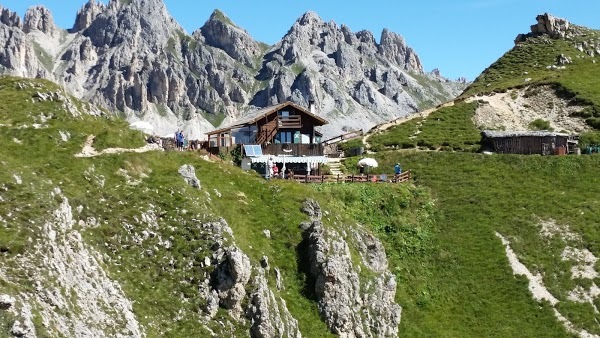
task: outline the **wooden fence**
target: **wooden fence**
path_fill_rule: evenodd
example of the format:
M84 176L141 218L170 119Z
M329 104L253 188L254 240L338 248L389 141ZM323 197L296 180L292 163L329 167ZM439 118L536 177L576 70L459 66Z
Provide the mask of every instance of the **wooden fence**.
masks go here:
M398 175L377 174L347 175L293 175L292 179L298 182L305 183L382 183L400 183L409 181L411 177L411 171L406 171Z

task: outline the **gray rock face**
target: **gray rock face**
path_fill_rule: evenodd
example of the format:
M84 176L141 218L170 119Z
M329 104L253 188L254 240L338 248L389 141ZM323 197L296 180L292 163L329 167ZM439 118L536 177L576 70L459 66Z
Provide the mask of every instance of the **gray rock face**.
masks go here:
M28 41L27 36L21 29L21 22L16 15L17 14L2 8L2 19L0 25L0 72L4 71L13 75L25 77L46 77L48 74L39 61L33 45Z
M359 250L367 268L371 269L377 276L372 280L365 283L359 279L358 268L353 265L348 243L340 234L332 230L326 230L319 218L321 213L320 209L315 201L307 201L303 210L313 219L312 223L304 226L305 230L303 235L307 244L307 257L310 267L310 273L315 280L314 289L318 301L319 311L331 331L343 337L397 337L401 314L401 308L394 300L396 289L395 277L387 269L387 261L383 247L380 242L364 233L359 233ZM369 311L363 311L366 307Z
M178 171L178 173L182 176L186 183L197 189L201 189L201 184L195 173L195 169L193 166L189 165L183 165Z
M22 24L21 19L18 15L18 14L0 6L0 22L3 24L11 27L22 28Z
M353 33L348 27L324 22L316 13L308 12L297 20L281 41L270 47L258 42L219 11L215 11L204 26L190 36L172 18L161 0L112 0L106 5L96 0L91 0L78 11L72 30L68 32L56 28L49 11L41 6L29 10L21 30L20 19L13 13L3 10L0 19L0 55L1 73L29 77L44 77L64 85L75 96L86 99L109 110L124 112L130 121L145 120L153 124L158 135L163 136L181 128L190 139L205 138L204 133L215 128L208 120L217 118L228 124L242 118L249 110L290 100L305 107L312 98L316 103L317 113L331 122L321 130L326 138L348 130L368 128L378 123L415 112L421 107L436 105L459 94L465 87L464 83L449 81L423 72L423 67L417 55L398 34L384 30L379 45L371 32L364 31Z
M570 22L565 19L555 17L548 13L536 16L537 23L531 26L531 32L527 34L519 34L515 40L515 44L525 41L528 37L535 36L546 35L554 39L564 38L566 37L571 26Z
M251 273L251 266L249 257L236 248L228 248L225 253L225 260L219 264L213 274L212 282L213 286L217 293L220 300L220 304L223 308L227 309L234 318L239 319L242 313L241 301L246 297L245 289L250 279Z
M236 26L220 11L216 10L205 24L200 30L200 34L204 37L206 43L210 46L218 48L223 50L231 57L249 67L255 68L257 62L261 57L262 51L260 45L244 30Z
M25 14L23 29L24 33L29 33L35 31L39 31L45 34L50 35L55 35L58 31L57 27L55 26L52 14L49 9L43 6L35 6L30 8L29 8Z
M269 288L264 269L259 268L258 272L253 281L255 288L250 296L250 300L247 311L247 316L251 321L250 335L254 338L262 338L283 337L298 338L302 337L298 327L298 322L288 311L284 300L280 298L278 300ZM282 304L281 308L278 304Z
M532 26L531 27L531 32L535 34L547 34L553 38L557 38L564 37L570 26L570 22L565 19L555 17L547 13L536 16L537 24Z
M385 28L382 33L379 48L379 52L388 59L393 61L398 65L402 67L406 70L423 74L423 69L422 64L413 49L407 46L404 39L396 33L392 32Z
M77 13L74 25L71 31L75 33L87 29L96 18L105 10L106 6L102 3L95 0L89 0Z

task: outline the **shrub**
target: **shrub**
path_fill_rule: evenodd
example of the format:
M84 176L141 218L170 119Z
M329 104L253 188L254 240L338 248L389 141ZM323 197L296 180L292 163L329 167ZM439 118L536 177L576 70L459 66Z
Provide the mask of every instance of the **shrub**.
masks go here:
M546 130L553 131L554 129L550 127L550 122L542 119L537 119L529 123L529 128L532 130Z

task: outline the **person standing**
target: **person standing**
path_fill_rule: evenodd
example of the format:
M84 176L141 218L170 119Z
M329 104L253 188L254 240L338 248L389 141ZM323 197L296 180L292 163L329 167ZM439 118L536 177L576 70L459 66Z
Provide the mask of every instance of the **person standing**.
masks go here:
M184 136L182 131L179 130L176 135L177 141L177 147L179 151L183 151L184 140Z
M402 171L401 167L399 163L396 163L394 167L395 173L396 175L400 175Z
M273 165L274 167L273 158L271 157L269 157L268 161L267 159L266 170L266 178L269 179L270 179L271 176L273 176Z

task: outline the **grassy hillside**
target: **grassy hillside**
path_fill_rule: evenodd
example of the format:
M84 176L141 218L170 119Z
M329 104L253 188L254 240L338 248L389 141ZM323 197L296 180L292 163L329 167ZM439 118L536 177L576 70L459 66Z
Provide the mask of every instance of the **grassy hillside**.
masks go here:
M25 269L20 264L20 257L31 254L34 245L43 245L48 235L40 230L63 201L63 195L68 199L76 219L75 229L81 233L86 244L100 253L109 276L121 285L127 297L134 301L133 310L149 337L208 337L211 330L243 337L248 335L248 325L240 322L230 329L221 325L231 319L225 311L220 309L215 320L200 325L199 316L205 304L198 287L203 272L211 268L202 266L206 256L211 255L213 242L203 229L202 224L224 218L233 230L235 244L247 254L256 266L265 254L271 267L268 277L270 285L277 283L274 268L280 269L285 289L276 293L286 301L291 314L298 320L302 335L309 337L332 337L321 319L313 295L307 292L309 282L299 260L298 249L303 239L299 225L308 219L301 211L302 202L308 197L318 200L327 216L323 221L326 226L349 232L348 226L361 221L381 235L398 230L390 243L395 243L391 260L399 279L405 265L400 259L422 254L420 247L431 247L422 243L420 228L431 232L432 205L427 191L410 186L388 186L384 188L364 186L342 186L314 187L286 181L268 181L226 163L209 163L194 153L161 152L109 154L91 158L75 158L89 134L97 135L94 146L99 149L114 147L137 147L144 143L141 133L129 130L123 120L65 113L62 99L50 101L31 100L38 93L58 92L59 88L49 82L0 77L0 101L5 102L0 113L0 216L0 295L34 291L36 287ZM183 164L193 165L202 184L201 191L188 186L177 172ZM39 310L34 308L34 323L39 336L47 335ZM1 336L7 332L15 318L2 315L0 321ZM353 251L355 264L362 264L358 254ZM263 235L263 230L271 230L271 239ZM373 210L370 203L379 203Z
M410 336L522 336L565 336L549 310L549 305L539 305L531 299L524 277L513 277L500 241L493 233L498 232L509 239L520 260L534 273L541 272L545 286L560 301L556 308L579 328L585 328L589 333L600 334L599 315L593 311L600 304L600 300L593 298L593 304L569 301L569 293L579 287L585 290L600 282L598 278L570 278L575 262L561 258L567 246L588 250L597 256L600 252L598 229L600 225L600 180L597 169L600 165L600 156L543 157L539 156L493 155L440 152L386 152L375 155L381 165L375 172L390 172L396 162L413 171L416 185L430 188L436 200L438 218L431 240L434 250L424 253L419 269L426 272L425 287L427 301L405 306L401 331ZM557 237L546 239L541 234L541 223L554 222L580 236L576 241ZM346 165L351 168L357 159L348 159ZM597 264L591 267L598 270Z
M600 38L600 31L574 26L571 37L562 39L552 39L546 36L532 37L518 44L489 67L467 88L461 96L463 98L495 92L502 92L512 88L549 84L555 87L559 95L574 99L579 103L590 107L581 112L581 116L587 118L587 123L596 129L600 129L600 89L596 80L600 75L600 60L594 48ZM562 55L570 59L571 63L565 64L563 69L555 69L550 66L560 66L556 60Z
M545 285L560 302L555 308L578 327L600 335L593 306L600 306L600 302L578 303L568 299L568 294L578 286L587 289L599 279L571 278L569 271L576 263L560 258L567 245L599 254L599 157L488 156L464 152L383 152L376 154L381 166L374 171L390 173L396 161L414 172L414 185L354 184L306 185L285 181L268 181L228 164L206 162L193 153L161 152L112 154L93 158L75 158L88 134L102 135L96 148L131 147L144 144L140 133L128 130L124 122L107 118L65 115L62 101L31 101L37 91L58 91L51 83L11 78L0 78L0 101L8 102L0 116L0 217L0 266L11 278L0 278L0 293L13 293L36 288L18 264L18 257L28 253L32 245L45 239L38 227L63 200L52 193L58 187L76 211L74 216L79 220L97 219L96 227L75 226L88 244L103 254L110 277L120 283L127 297L135 301L133 309L149 337L207 337L210 329L219 332L229 316L221 309L215 320L200 326L197 318L204 301L197 293L204 261L212 244L200 225L223 217L232 228L236 243L256 265L267 254L271 266L281 269L285 290L279 291L306 337L332 337L321 320L313 297L306 292L307 277L302 270L297 251L302 238L298 225L307 218L299 209L307 196L321 202L326 226L349 232L356 222L364 224L385 244L390 266L398 281L397 301L403 308L400 337L565 337L570 336L554 316L552 306L533 301L525 277L513 275L500 240L494 235L496 231L508 238L521 261L532 271L542 273ZM429 116L427 120L395 131L415 137L417 147L471 151L476 146L478 131L468 122L476 104L460 104ZM539 234L544 221L567 226L582 238L576 240L546 239ZM176 171L182 164L193 164L202 183L201 191L187 186ZM402 147L396 136L374 142L384 147ZM235 336L247 336L248 328L241 324L230 329ZM11 317L1 317L0 329L9 328ZM38 315L35 321L42 336L45 331ZM357 159L347 159L346 166L354 169ZM138 243L149 229L153 235ZM271 240L262 235L266 229L271 231ZM268 283L275 284L273 268ZM23 83L35 84L21 89Z
M480 148L479 144L481 137L479 130L473 124L472 117L477 107L477 102L467 103L460 102L453 106L442 108L432 113L426 118L418 117L393 127L381 133L372 135L368 141L373 151L381 151L387 149L405 149L418 148L424 150L444 150L467 151L476 151Z

